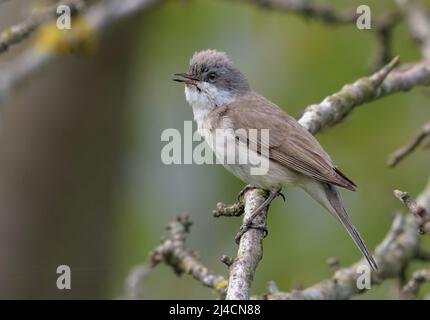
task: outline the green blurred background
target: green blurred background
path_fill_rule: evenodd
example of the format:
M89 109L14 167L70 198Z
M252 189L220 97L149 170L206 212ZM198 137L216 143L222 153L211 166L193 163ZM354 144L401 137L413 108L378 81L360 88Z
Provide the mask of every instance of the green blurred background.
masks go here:
M115 173L115 179L110 180L109 194L101 196L110 214L100 215L78 250L91 246L94 253L99 250L95 243L100 232L104 235L104 257L94 266L84 259L72 264L72 284L81 277L101 277L96 291L73 287L83 293L77 297L118 298L124 295L124 280L132 267L145 261L149 252L158 244L165 225L182 212L188 212L194 223L187 244L200 253L202 261L216 273L227 274L226 267L219 261L223 253L233 257L237 248L233 240L241 219L214 219L211 214L217 202L231 203L245 184L218 165L164 165L159 156L164 143L159 139L163 130L173 127L183 132L183 122L193 118L192 111L185 101L183 86L171 81L172 73L186 71L190 57L197 49L214 48L226 52L248 78L253 89L276 103L294 117L299 117L305 106L318 102L344 85L370 73L369 62L376 49L375 34L369 30L359 30L354 26L327 25L292 14L262 9L255 6L234 1L190 0L186 1L168 1L109 31L107 43L97 57L113 54L111 50L117 50L120 56L99 67L114 70L90 83L83 82L77 71L67 74L64 86L74 86L76 92L64 91L62 99L74 101L84 86L105 88L99 92L104 100L93 97L89 106L97 105L98 112L105 113L104 101L121 85L121 96L108 110L121 110L121 117L112 111L112 120L98 132L103 145L110 150L111 137L105 133L116 127L114 155L115 163L97 175L85 171L86 180L96 180L105 174ZM381 241L389 227L394 213L401 206L391 193L397 188L418 194L427 182L430 156L428 152L416 152L393 170L386 166L387 156L411 137L430 117L428 89L418 88L410 92L396 94L358 108L343 122L318 134L317 138L345 174L356 182L359 188L357 193L342 192L352 219L371 248ZM301 190L285 190L287 201L276 200L270 208L269 221L269 234L264 243L264 257L258 268L252 293L264 293L268 280L274 280L283 291L308 286L332 275L326 263L327 257L336 256L344 266L360 259L360 254L341 226ZM206 299L215 297L211 291L187 276L177 277L170 268L163 265L158 267L145 278L144 298ZM403 23L395 29L392 51L403 62L419 60L421 56ZM362 298L394 298L394 280L374 288ZM391 0L367 1L374 18L396 7ZM97 64L95 58L64 57L71 69ZM341 9L365 4L361 0L318 1ZM67 260L69 247L75 242L65 239L66 247L62 247L63 257ZM84 219L74 235L88 231ZM70 213L68 221L57 223L70 225L75 222L74 213ZM93 167L106 164L98 153ZM34 90L48 95L48 89L42 86ZM60 80L63 67L58 67L56 86ZM38 277L35 266L29 272ZM45 297L56 297L56 293L46 293ZM55 77L47 71L42 77ZM91 119L98 121L96 113ZM18 93L29 89L22 87ZM78 182L74 190L81 188Z

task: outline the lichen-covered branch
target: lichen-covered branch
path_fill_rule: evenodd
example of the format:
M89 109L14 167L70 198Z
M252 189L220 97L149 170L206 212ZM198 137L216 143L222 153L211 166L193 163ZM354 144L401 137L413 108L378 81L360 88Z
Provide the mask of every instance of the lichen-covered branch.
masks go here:
M345 85L340 91L325 98L321 103L308 106L298 122L314 134L326 126L333 126L340 122L348 115L352 112L354 108L367 102L373 101L387 95L402 91L406 91L418 86L426 86L430 85L430 62L420 62L415 64L403 65L394 69L399 59L395 58L386 66L371 76L362 78L351 84Z
M44 23L57 17L56 15L58 5L66 5L70 8L72 13L76 13L82 11L85 3L81 0L63 0L54 5L43 7L33 11L31 15L23 21L4 30L0 34L0 54L8 50L10 46L18 43L26 39L40 26Z
M325 98L321 103L308 106L299 121L300 124L314 134L319 131L322 127L329 125L335 125L348 115L352 111L354 107L374 99L377 95L378 90L382 83L394 68L398 62L398 56L387 65L370 77L364 77L351 84L345 85L340 91Z
M251 286L257 266L261 259L263 254L263 246L264 230L250 229L245 233L243 234L240 240L237 256L233 261L229 268L230 275L226 298L228 300L245 300L249 299L250 295ZM265 191L258 189L251 189L246 191L243 196L245 205L244 210L244 215L243 219L244 223L249 220L252 214L265 200L267 196ZM253 220L253 223L257 225L266 225L267 209Z
M163 262L172 267L176 274L180 275L184 273L190 275L205 286L213 289L223 296L228 283L227 279L222 276L213 273L199 261L195 253L186 248L186 238L192 223L191 222L187 214L182 214L174 221L168 224L167 229L169 233L166 239L165 239L150 253L149 266L152 268L156 267L159 263Z
M415 260L430 261L430 255L420 245L420 236L417 231L417 225L415 217L412 215L405 216L398 212L389 231L382 242L375 249L374 256L379 268L377 272L372 272L372 285L376 285L382 283L385 279L400 278L410 263ZM332 277L303 290L295 290L291 292L284 292L277 290L269 292L264 295L253 297L257 299L308 299L312 300L317 299L349 299L354 295L364 293L366 289L360 289L357 285L357 279L361 274L357 268L366 264L362 259L349 267L338 269ZM430 180L429 184L419 197L417 203L426 210L430 210Z
M418 236L414 220L410 218L405 219L403 215L398 214L395 219L390 230L385 238L375 251L374 256L380 270L372 274L372 285L379 284L386 279L395 278L399 277L405 268L415 257L418 246ZM360 289L357 285L357 280L361 273L357 271L359 266L365 265L364 261L361 260L347 268L341 268L335 272L332 277L303 290L295 290L291 292L280 292L269 293L258 298L281 300L301 299L308 300L338 300L349 299L354 295L363 293L367 290Z
M230 217L234 216L236 217L242 215L244 212L244 201L239 201L231 205L227 205L222 203L221 202L217 203L217 208L213 210L213 213L214 217L228 216Z
M426 208L422 206L417 204L417 203L409 194L409 193L398 190L394 190L394 194L408 209L411 214L416 218L416 222L421 233L425 233L430 234L430 212L426 210Z
M423 270L418 270L413 273L410 280L403 286L401 294L402 294L402 298L407 299L415 299L418 294L421 286L426 283L430 282L430 272L429 270L421 269Z
M147 264L143 264L135 267L130 271L126 279L125 284L125 298L132 300L143 299L144 297L143 284L146 277L151 271L151 267Z
M248 299L255 270L262 256L262 241L265 234L260 230L250 230L244 234L237 257L233 260L225 256L222 260L230 267L230 278L228 282L223 276L213 274L205 267L185 245L186 235L189 231L190 222L187 216L182 216L168 226L169 236L151 253L150 264L152 268L162 262L172 267L177 274L188 273L204 285L214 289L223 296L227 287L227 299ZM380 284L387 279L400 278L409 264L414 260L425 261L430 261L430 253L420 246L420 236L417 230L418 226L414 216L397 213L389 231L383 240L376 248L374 255L379 267L378 271L372 273L372 286ZM356 269L360 266L366 265L364 261L360 260L349 267L341 268L338 263L332 268L335 272L331 278L322 281L306 289L289 292L283 292L277 289L276 285L272 284L268 293L251 297L253 299L348 299L355 295L365 293L366 289L358 289L357 280L361 273ZM254 189L245 193L245 219L252 210L265 200L265 195L258 189ZM417 203L426 210L430 210L430 179L429 184L417 199ZM140 282L133 281L130 297L136 298L135 292ZM266 215L261 215L256 223L265 223ZM413 275L410 281L417 281ZM127 279L134 279L131 275Z
M416 148L422 144L426 137L430 136L430 122L428 122L422 127L408 144L400 148L393 153L390 157L388 161L388 165L391 167L395 166L402 160L407 156L413 152Z
M116 22L162 2L162 0L108 0L98 2L87 8L78 16L78 27L73 27L69 30L58 30L55 25L47 26L45 30L49 36L45 37L37 37L35 44L31 46L9 63L1 65L0 82L0 103L11 95L14 89L27 79L37 73L57 57L65 52L68 46L72 49L76 47L76 43L86 42L92 35L97 34L106 29L106 27Z

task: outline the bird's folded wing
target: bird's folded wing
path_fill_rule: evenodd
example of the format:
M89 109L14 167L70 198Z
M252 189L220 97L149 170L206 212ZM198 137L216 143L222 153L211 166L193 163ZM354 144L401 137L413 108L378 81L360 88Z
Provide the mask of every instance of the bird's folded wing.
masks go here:
M328 155L313 136L293 118L287 114L277 106L261 96L253 94L241 99L239 103L235 102L227 106L224 110L220 110L220 120L224 119L237 133L237 138L241 141L248 141L250 146L256 146L256 151L269 150L269 158L279 163L288 168L311 177L317 180L340 186L351 190L355 190L356 185L338 170ZM264 139L264 135L258 134L256 141L252 135L242 136L246 130L236 130L238 129L257 129L260 133L262 129L268 129L269 139Z

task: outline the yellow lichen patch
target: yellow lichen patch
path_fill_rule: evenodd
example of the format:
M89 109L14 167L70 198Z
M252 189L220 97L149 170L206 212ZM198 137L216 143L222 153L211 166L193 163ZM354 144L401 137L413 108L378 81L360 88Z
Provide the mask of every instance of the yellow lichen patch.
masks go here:
M220 291L227 287L228 285L228 280L227 280L223 278L224 279L221 279L214 283L214 289L218 291Z
M97 37L95 32L83 18L76 18L72 20L71 29L66 29L62 30L57 27L56 22L52 22L44 25L39 29L36 35L35 42L37 48L42 51L58 54L91 54L95 52L97 48Z
M4 41L5 41L9 40L12 35L12 33L10 29L8 29L4 31L0 34L0 38Z

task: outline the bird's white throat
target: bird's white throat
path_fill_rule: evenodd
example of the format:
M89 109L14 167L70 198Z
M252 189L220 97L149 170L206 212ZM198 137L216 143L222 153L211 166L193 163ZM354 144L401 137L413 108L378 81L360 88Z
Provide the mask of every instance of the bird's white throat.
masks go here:
M223 106L230 103L234 102L235 96L227 91L218 89L217 87L211 84L206 82L199 83L199 90L195 86L185 85L185 94L187 102L193 107L194 118L197 123L199 129L202 129L203 123L205 118L210 111L217 107Z

